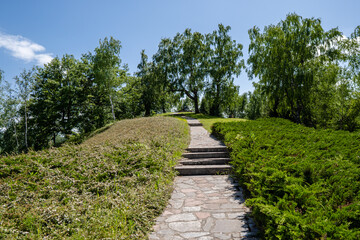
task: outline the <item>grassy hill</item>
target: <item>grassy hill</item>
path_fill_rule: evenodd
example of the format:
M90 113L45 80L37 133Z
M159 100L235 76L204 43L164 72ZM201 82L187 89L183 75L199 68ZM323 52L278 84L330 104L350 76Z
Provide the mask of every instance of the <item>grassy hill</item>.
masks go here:
M105 131L96 135L79 145L68 145L43 151L13 156L0 157L0 239L144 239L151 228L155 217L161 213L172 191L171 184L175 174L172 168L189 142L188 127L185 122L174 118L154 117L119 121Z

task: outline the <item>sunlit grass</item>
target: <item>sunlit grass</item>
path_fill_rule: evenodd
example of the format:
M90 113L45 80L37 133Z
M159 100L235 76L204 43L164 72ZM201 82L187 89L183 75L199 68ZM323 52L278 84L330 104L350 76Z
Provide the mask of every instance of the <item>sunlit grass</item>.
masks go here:
M96 135L79 145L69 144L59 148L54 148L42 151L0 158L0 239L146 239L155 219L165 208L172 191L172 182L175 175L173 168L184 149L189 145L189 128L186 123L173 118L155 117L120 121L111 126L106 130Z

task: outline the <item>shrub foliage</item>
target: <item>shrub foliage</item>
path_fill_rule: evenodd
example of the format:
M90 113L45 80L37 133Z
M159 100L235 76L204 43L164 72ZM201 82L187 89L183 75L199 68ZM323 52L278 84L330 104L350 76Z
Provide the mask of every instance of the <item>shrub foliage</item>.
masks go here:
M213 127L213 132L230 147L234 173L246 189L249 197L246 203L252 207L255 218L263 230L264 238L269 239L360 239L360 134L343 131L325 130L319 130L298 125L282 119L271 118L252 121L225 123L216 123Z
M79 145L68 145L43 151L0 158L0 239L135 239L145 239L152 226L155 217L161 213L172 191L171 187L174 174L172 167L188 143L188 128L185 123L173 118L155 117L120 121L104 132L98 134Z

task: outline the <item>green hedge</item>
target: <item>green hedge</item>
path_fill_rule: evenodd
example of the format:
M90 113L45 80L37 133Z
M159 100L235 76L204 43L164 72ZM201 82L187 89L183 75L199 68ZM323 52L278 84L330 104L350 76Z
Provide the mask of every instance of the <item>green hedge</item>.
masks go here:
M360 239L360 134L343 131L325 130L319 130L298 125L283 119L268 118L254 121L227 123L216 123L213 127L213 133L227 144L231 150L231 156L235 174L247 191L248 197L247 204L251 206L255 219L261 228L266 239Z

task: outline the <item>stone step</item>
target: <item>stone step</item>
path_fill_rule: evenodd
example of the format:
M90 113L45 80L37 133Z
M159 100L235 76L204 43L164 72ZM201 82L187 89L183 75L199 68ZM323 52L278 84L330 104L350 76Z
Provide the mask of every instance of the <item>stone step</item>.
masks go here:
M188 122L188 125L191 127L199 126L203 126L203 124L199 122Z
M186 151L191 152L227 152L227 147L225 146L217 146L215 147L207 147L203 148L205 147L199 148L187 148Z
M186 175L209 175L224 174L229 173L232 168L231 166L227 165L200 165L196 166L192 165L186 165L188 166L181 165L183 166L177 166L176 165L175 170L179 172L179 175L185 176Z
M185 158L191 159L200 158L226 158L228 157L228 153L226 152L192 152L188 153L184 153L181 155Z
M229 163L231 159L229 158L205 158L203 159L183 159L179 161L179 164L182 165L221 165Z

